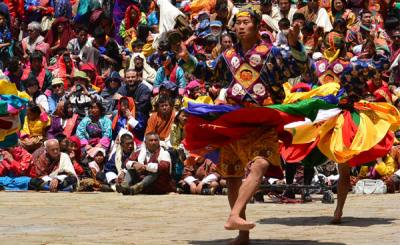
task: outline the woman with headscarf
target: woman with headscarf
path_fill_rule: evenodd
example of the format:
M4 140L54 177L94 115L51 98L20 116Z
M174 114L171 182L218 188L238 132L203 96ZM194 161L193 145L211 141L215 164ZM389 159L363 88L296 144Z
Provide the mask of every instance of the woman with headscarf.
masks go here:
M76 68L75 67L74 62L73 62L69 52L64 52L64 54L59 57L56 64L54 65L57 66L52 68L56 68L52 71L52 76L57 78L61 78L63 80L65 89L72 85L72 78L74 75L76 71L80 71ZM51 69L50 66L49 69Z
M133 38L133 40L136 36L136 34L139 23L143 23L146 24L146 17L142 15L142 14L139 8L136 4L131 4L127 9L125 13L125 16L121 23L119 30L119 34L121 38L125 40L127 38Z
M115 0L115 1L112 14L114 24L116 28L115 33L120 33L120 27L121 23L125 17L126 16L126 12L129 6L133 4L137 1L133 0ZM117 36L116 34L116 41L121 44L123 41L118 34Z
M103 105L106 110L107 114L111 116L112 112L116 109L118 103L116 97L115 97L118 90L121 87L122 83L122 79L118 72L114 71L110 74L110 75L105 81L105 87L102 91L100 95L103 99Z
M68 19L64 17L58 17L53 23L45 38L45 42L49 44L50 46L50 53L53 55L57 54L60 50L66 49L66 48L68 44L69 40L75 37L75 34L70 24L69 19Z
M82 166L81 167L82 156L80 139L76 136L72 136L68 138L69 142L68 147L68 153L76 173L78 176L82 176L85 172Z
M147 62L145 56L141 53L134 53L130 61L129 69L134 69L137 71L142 72L142 75L143 79L151 84L153 84L154 81L156 76L156 72Z
M112 139L115 140L121 129L125 129L132 133L134 136L134 129L137 124L137 122L134 117L135 115L135 104L133 98L129 97L123 97L119 99L117 112L114 117L112 121L112 125L113 135Z
M105 88L105 84L103 79L102 76L98 75L95 65L91 63L85 63L80 66L80 70L85 72L89 78L93 88L98 92L100 92Z

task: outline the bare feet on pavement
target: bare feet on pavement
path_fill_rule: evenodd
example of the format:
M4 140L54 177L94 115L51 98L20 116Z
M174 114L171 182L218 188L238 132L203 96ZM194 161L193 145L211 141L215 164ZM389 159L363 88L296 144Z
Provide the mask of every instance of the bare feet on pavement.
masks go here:
M227 221L224 227L226 230L238 230L247 231L255 227L255 224L247 221L243 219L238 216L230 216Z
M334 216L334 217L331 221L330 223L333 224L341 224L342 222L342 211L335 211Z

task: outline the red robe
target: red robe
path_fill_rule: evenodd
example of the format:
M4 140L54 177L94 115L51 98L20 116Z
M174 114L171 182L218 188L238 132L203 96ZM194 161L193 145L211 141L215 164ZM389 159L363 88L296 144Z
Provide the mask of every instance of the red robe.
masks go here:
M32 177L36 177L36 174L35 169L33 166L33 158L31 154L26 151L26 150L19 146L11 149L8 152L12 155L14 159L13 161L9 161L5 159L3 159L0 165L0 176L6 176L11 175L15 177L25 176Z
M173 181L170 173L171 163L171 162L160 160L159 162L158 159L160 153L160 149L158 149L150 158L148 163L145 158L144 165L146 165L149 163L158 163L158 173L159 175L156 181L150 185L150 186L143 190L143 193L150 194L165 194L169 192L173 192L176 190L175 187L174 181ZM138 151L133 153L128 160L129 161L138 161L139 155L141 151ZM146 175L145 174L140 176L141 181ZM146 149L141 149L144 150Z

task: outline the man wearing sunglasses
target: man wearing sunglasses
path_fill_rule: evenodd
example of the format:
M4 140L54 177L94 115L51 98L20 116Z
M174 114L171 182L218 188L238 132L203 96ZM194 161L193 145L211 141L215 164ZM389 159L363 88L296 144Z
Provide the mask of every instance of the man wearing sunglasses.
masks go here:
M64 84L63 80L60 78L55 78L52 80L51 87L52 92L51 96L48 97L49 109L49 113L52 114L54 113L57 107L57 105L59 102L63 97L65 95Z

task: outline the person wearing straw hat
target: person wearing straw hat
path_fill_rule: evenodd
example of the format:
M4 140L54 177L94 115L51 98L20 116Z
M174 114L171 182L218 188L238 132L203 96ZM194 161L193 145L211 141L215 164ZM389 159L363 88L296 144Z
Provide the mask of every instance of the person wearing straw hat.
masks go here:
M88 115L89 108L93 101L102 101L102 96L98 95L96 91L91 88L90 84L89 79L85 72L81 71L75 71L73 79L74 85L66 95L65 98L74 106L74 110L78 113L80 119Z

